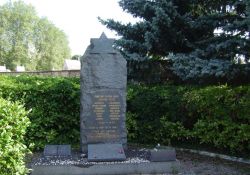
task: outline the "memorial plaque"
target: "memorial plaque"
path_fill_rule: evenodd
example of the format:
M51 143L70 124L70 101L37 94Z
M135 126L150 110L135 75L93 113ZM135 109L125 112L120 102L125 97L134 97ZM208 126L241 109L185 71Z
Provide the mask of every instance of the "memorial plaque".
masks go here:
M88 161L98 162L99 161L121 161L126 160L126 157L123 148L122 144L89 144L88 147Z
M44 156L59 156L64 157L71 156L71 146L69 145L46 145L44 151Z
M69 145L58 145L58 153L57 151L58 156L71 156L71 146Z
M57 156L57 145L46 145L44 149L44 156Z
M127 73L126 61L121 54L112 47L114 39L108 39L105 34L102 34L100 38L91 39L91 43L85 52L85 53L81 59L81 110L80 114L81 122L81 148L82 152L87 153L87 144L98 144L102 143L119 144L126 146L127 140L126 125L125 127L126 99Z

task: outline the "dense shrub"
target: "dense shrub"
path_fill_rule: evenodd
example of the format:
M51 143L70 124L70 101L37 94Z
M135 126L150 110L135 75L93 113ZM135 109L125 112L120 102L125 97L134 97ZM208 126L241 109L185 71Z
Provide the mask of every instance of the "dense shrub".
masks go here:
M4 98L8 98L14 101L17 100L21 100L25 103L25 107L32 110L28 115L31 121L31 123L26 136L26 141L29 146L34 145L36 149L43 148L45 144L51 144L55 143L58 144L69 143L74 144L79 143L80 133L79 125L80 107L80 88L79 79L75 78L48 78L25 76L21 76L19 77L0 77L0 95Z
M189 141L211 145L219 149L225 149L234 152L250 152L250 85L238 86L221 85L205 86L183 85L161 85L155 86L133 85L129 85L127 96L127 120L128 138L130 142L149 144L161 143L166 145L178 142L185 142ZM32 123L26 136L26 140L29 144L34 143L35 148L42 148L45 144L52 143L60 144L62 143L79 144L80 134L79 132L80 128L79 116L80 106L80 87L79 78L48 78L20 76L21 77L0 77L0 96L14 100L23 100L27 109L33 109L29 116Z
M250 150L250 86L248 85L234 87L225 85L217 86L176 86L172 85L150 86L144 86L134 85L129 87L128 96L128 113L127 118L129 137L129 141L150 144L162 143L165 144L171 144L171 142L189 141L202 143L222 149L230 150L232 152L242 152Z
M27 116L28 112L24 108L23 106L16 102L12 103L9 101L0 98L0 175L10 175L14 174L18 175L22 175L26 174L26 169L24 163L24 159L26 151L27 153L27 148L24 144L24 136L27 128L30 123Z
M195 125L193 131L193 137L195 137L199 139L201 143L211 144L219 148L225 148L230 149L230 151L234 152L238 151L239 152L245 150L250 150L250 128L249 124L236 124L236 123L225 120L199 120Z

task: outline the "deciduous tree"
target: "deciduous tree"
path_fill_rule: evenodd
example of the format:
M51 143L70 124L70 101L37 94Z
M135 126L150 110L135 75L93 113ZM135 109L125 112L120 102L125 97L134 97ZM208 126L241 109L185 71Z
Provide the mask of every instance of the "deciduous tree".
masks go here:
M67 38L63 31L58 28L51 22L47 18L39 18L33 6L28 5L21 1L10 2L11 1L1 6L0 7L0 63L1 65L5 64L8 69L14 70L17 65L24 65L27 70L42 70L61 69L63 65L63 59L70 57L70 50L68 46Z

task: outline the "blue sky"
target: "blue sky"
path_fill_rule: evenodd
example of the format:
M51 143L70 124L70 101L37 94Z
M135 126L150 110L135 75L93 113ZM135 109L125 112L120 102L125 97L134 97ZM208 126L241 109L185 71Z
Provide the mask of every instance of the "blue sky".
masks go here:
M96 38L100 36L102 32L106 33L108 37L117 37L114 32L112 32L99 23L97 19L98 16L102 17L103 19L112 18L125 23L134 21L132 16L122 11L118 4L118 0L22 0L28 4L32 4L35 8L41 18L45 16L51 21L58 27L64 31L68 37L69 43L71 50L72 55L79 54L77 55L82 55L89 44L90 38ZM0 0L0 5L1 5L10 0Z

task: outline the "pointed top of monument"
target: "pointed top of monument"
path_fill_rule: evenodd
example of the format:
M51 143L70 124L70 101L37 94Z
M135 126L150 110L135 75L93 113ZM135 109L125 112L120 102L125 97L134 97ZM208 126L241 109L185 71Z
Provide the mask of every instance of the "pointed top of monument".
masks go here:
M114 54L118 53L118 52L114 50L113 45L115 40L111 38L107 38L107 37L104 32L103 32L100 37L101 38L93 38L89 41L92 43L90 44L89 51L90 54L104 54L102 53Z
M100 39L108 39L105 33L103 31L100 37Z

